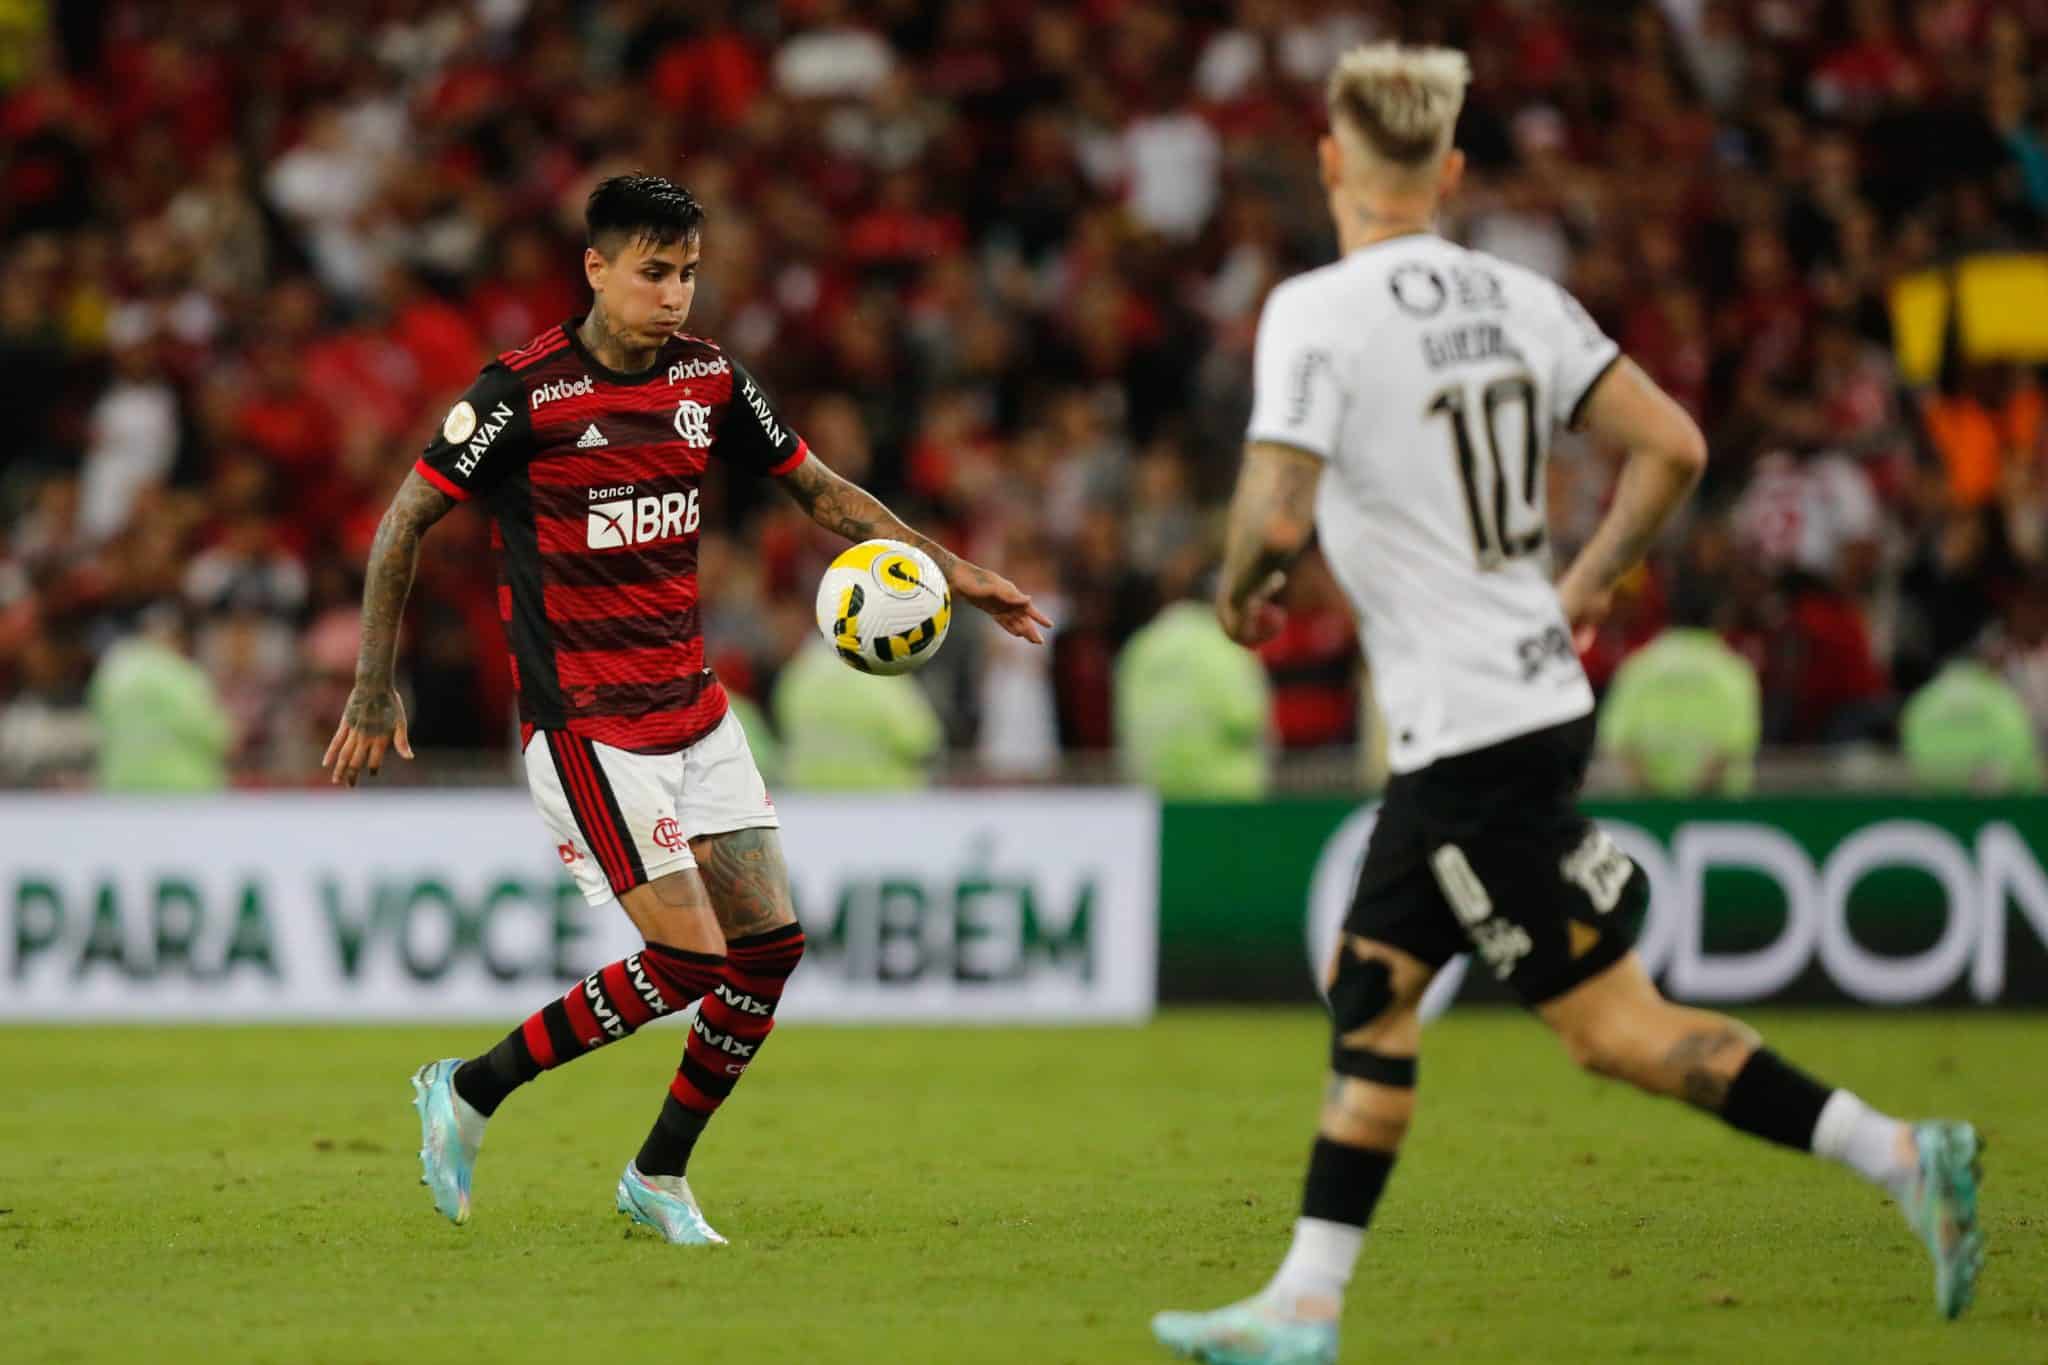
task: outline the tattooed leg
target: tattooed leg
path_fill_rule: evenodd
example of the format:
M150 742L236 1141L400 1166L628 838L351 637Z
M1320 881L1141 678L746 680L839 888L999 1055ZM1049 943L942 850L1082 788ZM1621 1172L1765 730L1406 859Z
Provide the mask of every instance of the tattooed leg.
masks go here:
M795 921L788 877L777 830L763 827L697 837L689 841L721 929L729 941L761 934Z
M1632 953L1614 967L1540 1007L1539 1014L1556 1030L1574 1061L1589 1071L1629 1082L1649 1092L1679 1098L1698 1107L1718 1111L1734 1079L1759 1044L1756 1035L1738 1022L1720 1015L1673 1004L1662 997Z
M1689 1104L1718 1113L1726 1102L1728 1091L1740 1067L1757 1045L1755 1036L1729 1021L1722 1021L1682 1036L1665 1055L1662 1065L1667 1075L1676 1079L1677 1094Z
M1645 1091L1669 1096L1716 1115L1733 1128L1768 1141L1836 1160L1895 1193L1912 1174L1914 1157L1908 1126L1867 1106L1851 1092L1829 1088L1765 1047L1751 1028L1725 1016L1671 1004L1659 994L1633 953L1608 970L1539 1009L1543 1018L1557 1031L1575 1060L1588 1070L1630 1082Z

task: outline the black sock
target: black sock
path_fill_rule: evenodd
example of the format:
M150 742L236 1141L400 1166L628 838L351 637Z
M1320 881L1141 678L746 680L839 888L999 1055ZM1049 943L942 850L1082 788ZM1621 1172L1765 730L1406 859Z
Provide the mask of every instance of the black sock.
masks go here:
M1387 1181L1395 1159L1394 1154L1343 1145L1319 1136L1313 1147L1302 1201L1302 1216L1364 1228L1369 1221Z
M659 1115L634 1163L642 1175L683 1175L694 1147L711 1116L687 1108L670 1095L665 1099Z
M525 1043L522 1029L515 1029L489 1051L460 1065L453 1076L453 1088L462 1099L486 1117L490 1117L513 1090L537 1076L542 1070Z
M1802 1151L1809 1151L1818 1119L1832 1091L1765 1048L1757 1049L1731 1083L1719 1114L1727 1123L1741 1131Z

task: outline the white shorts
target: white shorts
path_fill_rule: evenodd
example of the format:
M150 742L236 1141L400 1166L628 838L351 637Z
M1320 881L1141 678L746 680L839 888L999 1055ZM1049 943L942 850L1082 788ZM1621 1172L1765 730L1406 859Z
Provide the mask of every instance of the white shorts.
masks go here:
M533 800L557 843L557 852L593 906L664 875L696 866L687 840L742 829L779 827L779 820L737 717L729 712L715 728L689 748L664 754L641 754L608 746L564 731L535 731L523 755Z

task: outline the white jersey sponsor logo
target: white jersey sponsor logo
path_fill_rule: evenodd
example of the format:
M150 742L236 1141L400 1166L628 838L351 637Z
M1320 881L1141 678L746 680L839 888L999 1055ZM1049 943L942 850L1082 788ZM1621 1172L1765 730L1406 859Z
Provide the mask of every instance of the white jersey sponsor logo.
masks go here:
M642 546L697 532L701 517L698 491L694 489L593 503L588 507L586 544L589 549L609 549Z
M586 429L576 443L578 449L587 449L609 445L608 441L593 422Z
M530 411L536 411L544 404L566 398L590 395L594 388L594 380L587 374L572 380L561 380L540 384L530 391Z
M764 394L748 379L742 380L745 399L773 445L781 446L785 433L776 420Z
M730 364L725 357L720 356L710 359L695 359L677 362L668 367L667 382L671 385L684 380L710 377L730 373Z
M514 414L509 405L501 402L493 407L480 429L476 429L463 454L456 459L455 466L459 473L466 477L472 474L480 463L483 456ZM468 425L475 428L475 415L466 402L457 406L468 414ZM449 421L443 425L445 437L448 425L455 422L457 414L451 411Z

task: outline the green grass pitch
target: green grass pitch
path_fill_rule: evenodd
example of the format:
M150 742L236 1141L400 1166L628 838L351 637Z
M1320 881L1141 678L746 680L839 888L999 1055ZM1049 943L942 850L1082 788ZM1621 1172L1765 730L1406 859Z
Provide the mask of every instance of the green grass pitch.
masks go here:
M0 1046L0 1361L415 1362L427 1361L1014 1362L1048 1365L1159 1360L1145 1326L1158 1307L1210 1307L1258 1288L1285 1246L1318 1087L1325 1030L1306 1010L1171 1011L1145 1030L861 1030L786 1026L702 1142L691 1176L730 1249L669 1249L612 1212L612 1184L658 1105L680 1036L660 1029L544 1078L502 1109L483 1151L474 1222L458 1230L436 1216L418 1177L408 1074L421 1061L486 1045L493 1030L325 1028L4 1029ZM2048 1022L2021 1014L1753 1014L1785 1055L1891 1109L1972 1116L1990 1136L1985 1212L1991 1254L1976 1308L1956 1325L1934 1317L1924 1255L1877 1193L1835 1168L1735 1137L1710 1120L1573 1073L1541 1027L1517 1014L1473 1009L1433 1025L1424 1048L1420 1116L1368 1244L1346 1313L1345 1361L2048 1362Z

